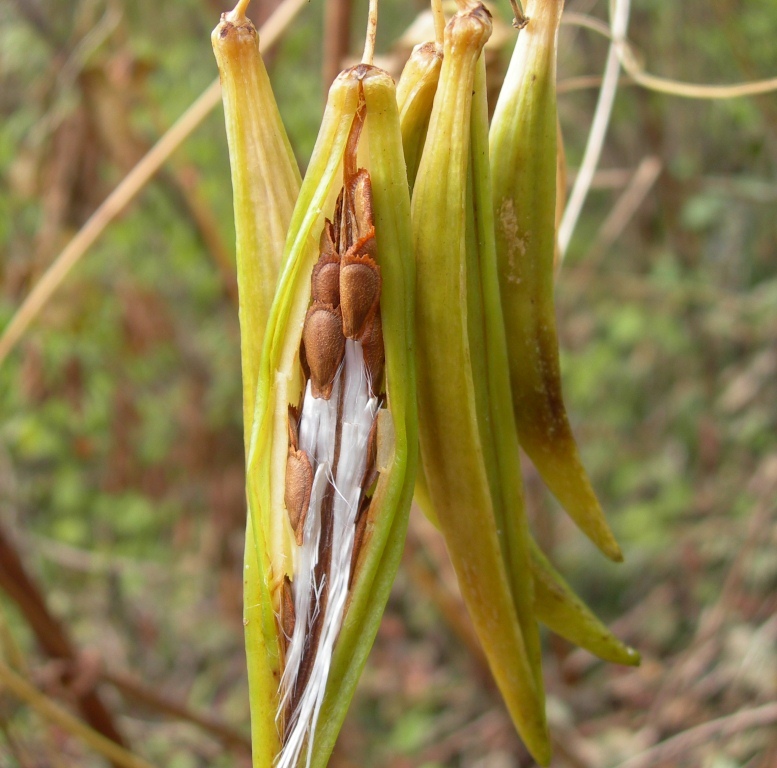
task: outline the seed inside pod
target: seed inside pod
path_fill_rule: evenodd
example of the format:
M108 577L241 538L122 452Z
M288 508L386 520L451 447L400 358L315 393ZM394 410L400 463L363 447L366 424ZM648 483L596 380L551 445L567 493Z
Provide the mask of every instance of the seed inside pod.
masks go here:
M351 556L349 578L348 588L350 589L354 578L359 555L364 541L368 518L371 499L365 496L362 501L355 525L353 548Z
M295 452L298 448L299 416L299 411L294 405L288 405L288 435L290 448Z
M329 399L334 379L344 355L345 341L342 326L342 317L340 309L318 303L314 303L308 311L305 320L303 331L303 341L306 361L310 371L311 390L314 397Z
M370 390L374 393L378 393L383 375L385 358L383 341L381 313L378 307L368 320L362 332L360 339L362 343L364 362L370 382Z
M381 284L380 269L369 255L345 255L340 270L340 298L344 333L347 338L358 338L363 330L366 320L376 311L380 295ZM374 243L374 237L369 239Z
M282 587L280 622L286 644L290 640L293 634L296 621L291 580L285 575Z
M289 449L286 466L284 502L287 509L292 527L295 532L295 538L298 546L302 544L303 527L309 506L313 482L313 470L309 459L305 451Z
M331 222L327 221L320 242L320 250L321 256L314 267L311 278L311 294L313 301L337 307L340 303L339 284L340 258L335 249L333 238L333 230Z
M364 474L361 483L361 487L366 491L372 486L377 479L378 473L376 466L377 450L377 431L378 419L376 418L373 422L368 436L366 452L366 461Z
M374 221L371 184L370 176L366 170L361 169L349 183L349 195L352 206L354 226L352 237L352 242L361 239L369 234L369 229Z

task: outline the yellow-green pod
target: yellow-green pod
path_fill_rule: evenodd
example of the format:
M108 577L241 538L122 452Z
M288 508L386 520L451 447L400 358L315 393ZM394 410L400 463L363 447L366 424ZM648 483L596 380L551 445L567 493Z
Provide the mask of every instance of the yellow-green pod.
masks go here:
M421 159L442 64L443 53L442 46L434 42L426 42L415 47L402 72L397 87L397 99L408 180L412 189Z
M233 12L223 14L211 37L220 75L232 175L236 240L236 254L244 402L245 435L250 435L259 362L264 332L275 290L286 234L301 183L300 173L279 113L267 72L260 54L258 34L253 24L244 14L246 2L240 2Z
M538 546L532 540L531 547L531 566L535 597L535 608L538 620L544 624L552 631L606 661L629 666L639 666L641 659L639 653L619 640L592 612L574 592L547 559Z
M494 437L488 425L492 417L488 389L478 377L487 366L476 225L469 213L473 202L470 154L471 114L476 78L481 51L491 31L490 15L480 3L454 17L446 27L444 57L431 120L413 194L412 208L417 277L418 394L422 461L428 493L459 580L461 591L496 681L523 740L540 763L549 761L550 751L534 645L527 644L517 607L526 612L525 600L515 601L506 562L509 549L500 519L504 510Z
M249 502L257 542L260 610L251 692L255 768L293 766L309 757L311 766L325 766L376 632L401 555L415 476L417 452L413 325L414 272L408 191L394 85L389 75L374 67L362 65L341 74L332 85L321 129L289 229L277 293L270 314L261 360L248 474ZM355 513L361 527L355 534L355 523L331 523L329 544L316 515L330 514L344 485L346 458L354 453L344 416L351 400L349 356L359 342L366 368L377 311L382 322L384 374L371 367L366 379L369 389L371 459L359 454L356 488L358 503L340 506ZM353 315L346 305L346 265L379 287L379 299L355 331L346 319ZM336 448L329 458L321 458L309 444L313 408L332 408L337 426L316 433L332 436ZM339 335L332 317L341 318L346 350L331 383L320 371L333 361L330 339ZM330 289L321 275L336 262L337 305L321 297ZM339 569L338 530L351 546L346 569ZM360 135L365 139L359 159L367 171L368 182L353 160ZM300 511L294 492L300 488L308 493L299 518L294 520L293 509ZM369 221L372 235L361 238L360 221ZM304 478L309 465L315 473L311 481L296 482L297 473ZM344 201L335 206L334 197L345 181ZM325 580L315 569L329 557ZM377 480L367 478L366 466L373 467ZM253 703L262 697L267 701L254 712ZM309 655L306 644L315 644L316 651ZM291 415L288 406L299 406L299 412ZM306 593L311 603L298 602ZM290 671L293 657L301 661ZM305 615L296 608L307 604Z
M540 640L533 607L533 590L529 562L529 531L525 512L519 446L511 399L507 348L500 295L495 244L488 138L488 114L485 58L481 56L476 67L471 118L469 185L472 202L467 204L467 235L468 261L478 272L469 277L470 354L473 367L473 378L483 409L481 432L484 436L484 456L487 466L492 468L497 530L501 532L502 549L518 618L534 673L538 695L544 706Z
M548 560L534 541L530 538L530 565L533 588L534 612L538 621L555 633L606 661L629 666L638 666L641 660L639 652L620 641L595 615L573 590ZM414 500L428 519L439 529L440 525L430 499L424 476L420 472L415 485Z
M548 486L577 524L609 558L621 561L622 553L610 530L582 463L563 403L553 294L554 280L555 222L557 155L556 70L556 38L564 0L529 0L525 9L529 22L521 32L497 103L490 133L496 237L501 291L509 350L513 400L520 442Z

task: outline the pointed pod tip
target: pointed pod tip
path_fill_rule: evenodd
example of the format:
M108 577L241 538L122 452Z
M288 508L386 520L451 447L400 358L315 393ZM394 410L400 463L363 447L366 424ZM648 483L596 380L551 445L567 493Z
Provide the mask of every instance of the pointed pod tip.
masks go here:
M609 537L608 539L598 544L601 550L608 558L614 562L619 563L623 562L624 560L623 552L617 542L613 537Z
M542 739L538 743L530 745L526 745L537 763L544 768L550 765L552 755L552 751L549 734L546 728Z
M629 646L625 646L626 654L624 659L623 664L627 666L637 667L641 665L642 659L641 654L635 649Z

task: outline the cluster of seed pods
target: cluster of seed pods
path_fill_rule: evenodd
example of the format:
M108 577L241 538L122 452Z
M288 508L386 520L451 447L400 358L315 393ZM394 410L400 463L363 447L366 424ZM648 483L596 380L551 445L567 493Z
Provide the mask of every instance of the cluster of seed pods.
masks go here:
M325 688L334 643L339 632L368 517L369 493L376 481L377 427L384 359L380 311L381 275L377 264L370 177L366 169L355 171L355 146L358 130L350 152L346 152L345 182L338 199L333 222L327 220L320 239L320 255L311 275L311 303L305 318L299 355L306 385L300 406L289 408L289 445L285 482L285 503L296 542L294 579L284 581L280 620L285 646L285 658L278 715L285 743L277 766L294 766L306 741L311 744Z

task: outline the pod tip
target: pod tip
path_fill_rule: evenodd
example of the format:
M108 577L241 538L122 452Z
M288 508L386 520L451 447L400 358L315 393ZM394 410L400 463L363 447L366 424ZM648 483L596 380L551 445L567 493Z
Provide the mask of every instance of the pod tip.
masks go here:
M624 557L620 547L613 537L601 544L601 548L604 554L611 560L617 563L620 563L624 561Z

